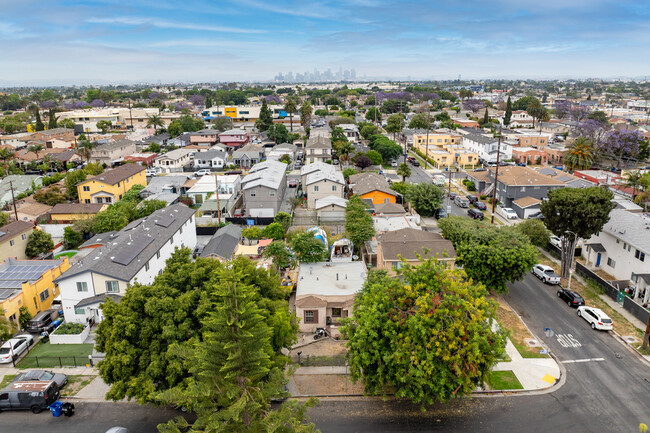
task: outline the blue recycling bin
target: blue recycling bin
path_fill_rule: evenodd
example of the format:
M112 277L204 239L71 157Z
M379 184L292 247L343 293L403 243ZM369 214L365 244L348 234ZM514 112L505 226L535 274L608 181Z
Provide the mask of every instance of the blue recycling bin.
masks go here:
M56 401L50 405L49 408L51 412L54 417L60 417L62 413L62 411L63 403L59 401Z

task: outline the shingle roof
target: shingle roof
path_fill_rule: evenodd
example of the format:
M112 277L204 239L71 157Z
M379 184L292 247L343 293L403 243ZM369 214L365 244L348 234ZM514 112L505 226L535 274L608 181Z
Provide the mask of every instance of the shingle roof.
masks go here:
M331 149L332 147L330 138L322 136L317 136L315 137L310 137L310 138L307 143L306 147L307 149L314 148L314 149L318 148Z
M527 167L515 166L506 166L502 167L499 167L499 173L498 180L504 184L510 186L522 186L561 185L565 185L564 183L551 177L538 172ZM492 167L490 170L495 171Z
M650 255L650 217L641 214L629 212L628 210L615 209L610 212L610 218L601 231L609 233L625 242Z
M78 184L79 185L92 181L100 181L109 185L114 185L132 176L145 170L145 167L137 164L129 163L130 164L125 164L116 168L108 170L96 176Z
M259 186L263 186L274 189L278 189L286 175L286 171L287 165L282 162L268 160L254 165L251 169L248 175L243 178L241 183L244 190Z
M305 184L308 185L319 182L325 180L343 185L345 185L345 181L344 177L342 173L338 171L317 171L306 176Z
M535 205L536 205L542 202L541 200L531 197L524 197L517 200L514 200L513 203L522 209L528 207Z
M376 214L405 214L405 209L401 204L393 203L380 203L375 205L374 209Z
M15 221L4 226L0 227L0 243L5 242L22 233L31 229L34 229L34 224L32 223L21 221Z
M382 250L383 256L386 260L391 261L400 260L400 256L408 260L418 260L416 253L426 257L434 257L438 254L440 258L456 258L456 253L452 243L436 233L423 231L411 228L405 228L394 231L389 231L377 236L378 244ZM423 252L423 247L430 251L426 254Z
M104 293L87 298L80 300L75 306L76 308L80 308L88 306L95 304L100 304L104 302L108 298L112 299L114 302L118 303L121 301L122 295L117 294L113 293Z
M315 201L315 209L320 209L328 206L333 205L339 206L345 208L347 205L347 200L341 197L330 195Z
M398 196L398 193L391 189L389 185L383 177L373 173L363 173L355 178L353 190L354 194L363 195L375 191L380 191L393 196Z
M50 214L95 214L99 212L105 204L101 203L58 203L51 209Z
M210 257L217 257L228 260L232 258L234 252L241 239L242 228L240 226L233 224L228 224L217 231L204 248L200 256L205 258Z

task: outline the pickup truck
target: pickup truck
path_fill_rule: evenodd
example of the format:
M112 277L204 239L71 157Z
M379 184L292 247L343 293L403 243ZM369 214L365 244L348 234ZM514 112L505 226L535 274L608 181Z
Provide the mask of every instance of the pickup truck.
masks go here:
M553 269L549 266L544 265L540 264L536 264L532 269L532 273L546 284L553 284L555 285L560 284L560 276L555 273Z

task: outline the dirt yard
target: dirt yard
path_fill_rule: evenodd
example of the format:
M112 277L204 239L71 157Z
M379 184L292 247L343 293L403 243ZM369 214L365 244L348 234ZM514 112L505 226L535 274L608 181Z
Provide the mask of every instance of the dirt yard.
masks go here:
M297 356L297 352L302 352L301 357L311 356L327 356L329 357L337 355L346 354L348 350L345 346L345 341L335 340L329 338L325 338L310 344L296 348L291 351L291 357ZM304 334L305 338L304 342L313 340L313 334ZM302 344L302 338L299 336L298 344Z
M347 393L346 390L346 379L345 375L294 375L294 380L301 394L316 395L346 395L363 394L364 388L360 381L353 385L348 375L347 379Z

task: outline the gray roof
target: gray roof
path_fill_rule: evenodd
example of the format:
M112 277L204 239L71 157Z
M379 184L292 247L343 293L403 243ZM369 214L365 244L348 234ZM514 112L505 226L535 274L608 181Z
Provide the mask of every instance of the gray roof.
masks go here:
M228 224L217 231L204 248L200 256L204 258L211 257L218 257L224 259L231 259L236 247L239 243L241 239L242 227L234 224Z
M606 232L623 241L648 254L650 253L650 216L636 213L632 213L626 210L615 209L610 212L610 219L603 227L602 232Z
M112 299L114 302L118 303L121 301L122 295L117 294L113 293L104 293L87 298L80 300L75 306L76 308L80 308L96 304L100 304L104 302L108 298Z
M319 182L323 180L327 180L331 182L340 184L345 186L345 180L342 172L338 171L327 171L321 170L307 175L306 178L305 184L308 185Z
M273 189L278 189L283 180L286 176L286 171L287 165L282 162L268 160L254 165L251 169L248 175L243 178L241 183L243 191L244 190L260 186L264 186Z
M227 158L227 156L226 152L221 151L217 150L206 150L208 151L203 151L195 153L194 155L194 159L209 160L211 160L215 158L220 158L224 160L224 162Z
M98 243L103 244L55 280L60 281L85 272L93 272L125 281L130 281L175 233L194 215L195 211L182 204L175 204L156 211L147 217L133 221L117 233Z
M188 179L188 175L168 175L166 176L152 177L149 181L148 185L140 192L140 197L145 197L163 192L163 189L175 188L178 192L182 186Z
M10 182L13 184L14 194L17 195L30 190L33 181L37 186L41 186L42 182L42 176L36 175L9 175L0 180L0 205L11 201L11 191Z
M125 147L135 146L135 142L127 139L119 139L121 140L110 141L105 144L95 147L92 152L93 154L100 151L108 151Z
M314 148L314 149L319 148L331 149L332 147L330 138L325 137L321 136L316 136L314 137L310 137L307 143L306 147L307 149Z
M462 139L465 139L474 141L483 144L492 144L498 141L498 138L490 137L483 135L474 133L470 133L463 136Z

